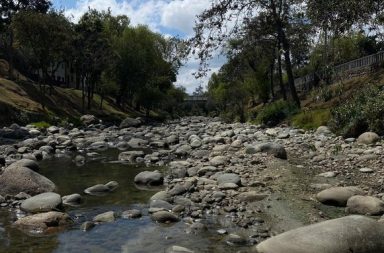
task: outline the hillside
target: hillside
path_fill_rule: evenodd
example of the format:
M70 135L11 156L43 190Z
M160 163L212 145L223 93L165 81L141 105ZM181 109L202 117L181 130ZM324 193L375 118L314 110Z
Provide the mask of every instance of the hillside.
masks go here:
M43 95L39 90L38 86L29 82L21 81L17 83L0 77L0 125L8 125L15 122L24 124L37 121L52 121L55 117L75 122L82 115L86 113L95 115L101 119L108 121L117 121L128 116L136 116L140 114L133 111L128 113L120 111L110 100L104 100L102 109L100 109L100 97L95 94L92 104L92 109L82 112L82 100L81 91L75 89L55 87L52 94Z
M347 80L336 82L328 86L317 87L301 97L302 101L302 110L288 119L289 123L297 127L308 129L314 129L322 125L327 125L331 117L331 110L345 103L361 93L367 87L371 86L384 87L384 70L379 71L374 73L370 73L352 78Z

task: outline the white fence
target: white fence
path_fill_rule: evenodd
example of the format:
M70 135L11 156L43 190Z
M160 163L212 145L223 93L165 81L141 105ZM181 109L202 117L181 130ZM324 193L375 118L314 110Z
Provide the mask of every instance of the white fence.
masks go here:
M361 71L361 73L363 69L371 68L380 64L384 62L384 50L377 53L367 56L345 63L338 65L334 67L330 70L331 76L332 79L339 78L343 79L347 79L353 76L357 71ZM315 81L316 77L321 80L326 76L325 74L329 71L323 70L315 73L312 73L305 76L301 77L295 79L295 85L298 91L302 91L309 90Z

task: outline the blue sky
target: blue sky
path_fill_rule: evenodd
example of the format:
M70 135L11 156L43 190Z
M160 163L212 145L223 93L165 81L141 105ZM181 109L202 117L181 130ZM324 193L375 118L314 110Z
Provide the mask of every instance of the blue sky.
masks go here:
M74 22L77 22L81 15L87 11L89 7L99 10L107 10L109 7L114 15L127 15L130 19L132 25L142 24L146 24L153 30L168 36L177 36L181 38L187 38L193 36L193 28L196 15L202 12L209 4L211 0L52 0L55 9L64 9L65 14ZM177 84L186 87L188 92L193 92L195 88L201 85L206 86L209 77L196 80L192 75L198 68L198 60L191 58L186 65L180 69ZM213 60L211 66L212 72L217 71L223 63L222 57Z

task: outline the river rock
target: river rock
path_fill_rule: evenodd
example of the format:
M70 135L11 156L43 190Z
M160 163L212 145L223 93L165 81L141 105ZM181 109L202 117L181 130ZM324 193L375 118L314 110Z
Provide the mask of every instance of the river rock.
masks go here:
M174 245L176 246L173 246L169 247L166 251L166 253L193 253L195 252L189 249L184 247L178 246Z
M15 166L19 166L28 168L36 172L40 171L39 170L39 166L36 162L36 161L29 159L22 159L17 161L12 165Z
M181 146L176 149L175 154L179 156L185 156L190 154L192 150L192 147L190 145L186 144Z
M162 173L161 173L158 171L143 171L136 175L134 179L134 182L139 185L144 185L155 186L162 185L164 180Z
M106 182L105 186L108 187L109 191L113 191L114 190L119 186L118 182L114 181L111 181L107 183Z
M159 211L152 214L151 217L154 221L161 223L169 223L178 222L179 220L179 218L174 214L170 212L166 211Z
M158 200L160 199L156 200L151 200L150 203L150 208L155 208L167 210L172 210L172 209L174 206L166 201L162 200Z
M357 195L349 198L347 202L347 206L346 211L349 213L354 214L358 214L367 215L365 214L374 215L379 215L384 214L384 202L381 200L377 198L370 196L363 196Z
M90 221L85 221L87 222L82 223L80 227L81 230L84 231L88 231L95 227L96 224L94 222Z
M120 128L137 127L141 125L143 123L140 120L128 117L127 118L123 120L120 124Z
M62 197L62 201L64 205L75 206L80 205L83 201L83 199L81 195L76 193L75 194L67 195Z
M28 168L21 166L17 164L12 164L6 168L0 176L0 195L15 195L21 192L25 192L31 195L36 195L40 193L47 192L51 192L55 191L56 187L52 181L47 178Z
M56 210L56 211L62 208L62 200L60 195L56 193L51 192L47 192L45 193L39 194L27 199L23 201L20 207L23 211L31 213L36 213L52 211Z
M102 213L94 217L93 220L95 222L113 222L115 219L115 213L112 211L107 211L109 212Z
M174 187L167 192L172 196L180 195L186 193L188 189L183 185L181 184L177 184L173 186Z
M247 203L251 202L260 201L268 197L270 195L266 194L259 193L255 191L251 191L249 192L245 192L241 193L236 197L240 200Z
M242 184L241 183L241 180L238 174L230 173L226 173L222 174L217 177L217 181L219 185L222 184L228 183L232 183L238 185Z
M100 151L104 151L108 149L109 147L109 146L107 142L99 141L97 142L95 142L91 144L88 148L89 150Z
M133 210L127 210L123 212L121 216L123 217L121 218L128 219L133 219L140 218L142 215L141 211L136 209L131 209Z
M212 158L211 157L210 161L209 161L212 166L221 166L226 165L228 161L227 157L223 156L216 156Z
M127 151L119 154L118 159L122 161L124 161L135 162L137 157L144 157L145 153L142 151Z
M41 213L28 216L21 218L14 223L16 227L24 231L36 233L44 233L50 231L54 228L59 230L73 224L72 220L67 214L54 211L50 211L52 212Z
M167 201L167 202L171 201L171 196L165 191L160 191L156 193L149 199L152 200L160 200Z
M380 140L380 138L376 133L372 132L365 132L358 137L357 142L361 144L365 144L370 145L368 144L373 144Z
M84 190L84 193L91 195L102 195L110 191L110 188L107 186L102 184L99 184L92 186Z
M317 200L324 204L328 205L339 206L345 207L349 198L355 195L363 195L365 194L362 190L357 187L351 186L347 186L349 187L332 187L324 190L320 192L316 195Z
M226 243L229 245L234 246L243 246L247 244L247 239L242 236L235 234L229 234L226 239Z
M99 121L96 116L92 115L87 114L89 115L84 115L80 117L80 121L85 125L98 124L99 122Z
M141 148L146 146L149 142L146 140L145 140L138 138L134 138L130 139L127 143L131 148Z
M259 152L265 152L269 154L271 154L277 158L283 159L287 159L287 154L285 148L281 144L275 143L264 143L254 146L250 146L246 147L245 152L245 153L249 154L253 154Z
M332 133L328 127L326 126L322 126L318 127L315 133L318 135L331 135Z
M367 217L355 215L322 222L288 231L262 242L254 248L253 252L262 253L339 253L349 253L353 252L364 253L384 252L384 226L372 219Z

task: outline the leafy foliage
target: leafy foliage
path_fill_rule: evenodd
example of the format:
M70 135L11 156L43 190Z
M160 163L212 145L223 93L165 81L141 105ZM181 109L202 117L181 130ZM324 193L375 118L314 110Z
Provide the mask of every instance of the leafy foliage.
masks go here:
M298 111L298 109L295 105L295 104L287 102L288 101L279 100L265 106L259 113L256 118L256 122L260 124L264 124L270 127L275 126L294 114Z
M327 125L330 119L331 114L329 109L317 109L315 110L303 110L297 114L292 117L291 120L293 126L305 129L315 129L321 126Z
M355 137L368 130L376 132L379 134L384 134L384 91L376 87L369 87L341 105L332 110L332 117L330 123L331 128L336 132L346 137Z

